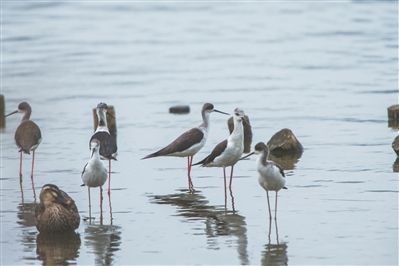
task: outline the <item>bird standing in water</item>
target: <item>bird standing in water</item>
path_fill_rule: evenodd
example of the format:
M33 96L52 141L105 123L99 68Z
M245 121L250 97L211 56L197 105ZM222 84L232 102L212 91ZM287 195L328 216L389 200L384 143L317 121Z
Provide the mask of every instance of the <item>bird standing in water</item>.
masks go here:
M15 133L15 141L19 149L20 155L20 177L22 177L22 152L29 155L32 150L32 162L31 177L33 177L35 151L41 142L42 138L41 132L39 127L33 121L29 120L32 112L31 106L27 102L23 102L18 105L18 109L10 114L6 115L6 117L16 113L22 113L23 115L21 122L17 129Z
M260 142L255 145L254 151L241 159L244 159L254 154L258 154L256 164L259 175L258 181L260 185L264 188L266 192L269 212L269 218L272 219L270 204L269 199L268 191L276 191L275 208L275 220L277 217L277 195L279 190L284 189L288 189L284 186L286 181L284 172L282 167L278 164L272 161L267 160L269 154L269 150L266 144L262 142Z
M103 164L100 160L100 156L99 151L101 146L100 141L96 139L91 139L91 154L90 158L88 162L84 168L81 176L84 183L88 188L89 208L89 217L91 217L91 206L90 187L100 187L100 197L101 217L102 215L102 203L103 199L102 192L102 187L107 179L107 170Z
M219 143L208 156L199 162L192 165L200 165L204 167L222 167L224 175L224 186L226 191L226 173L225 168L231 165L230 181L229 186L230 190L232 185L233 172L234 166L243 154L244 144L243 121L247 121L244 119L245 115L243 109L237 107L234 111L233 122L234 120L234 129L230 135L227 139Z
M109 132L107 125L106 116L107 114L114 118L114 117L107 112L108 107L106 103L101 102L97 106L96 111L98 119L98 126L95 133L92 136L89 142L89 148L91 148L92 139L96 139L100 141L100 148L99 153L101 159L108 160L109 164L108 173L108 195L110 195L110 191L111 169L111 160L116 160L117 149L117 145L115 140Z
M162 156L188 157L188 164L187 168L188 180L190 190L194 188L190 176L193 157L206 143L209 129L210 119L210 113L216 112L228 115L228 114L215 109L212 103L205 103L202 108L201 114L203 122L198 126L187 131L181 135L175 140L167 146L156 152L148 155L141 159L144 159Z

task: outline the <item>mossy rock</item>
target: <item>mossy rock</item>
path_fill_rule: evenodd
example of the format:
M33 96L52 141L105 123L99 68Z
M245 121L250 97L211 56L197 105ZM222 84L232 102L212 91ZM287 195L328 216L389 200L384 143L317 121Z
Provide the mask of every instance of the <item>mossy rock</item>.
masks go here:
M290 129L285 128L274 134L267 144L268 147L271 152L303 152L304 148L298 140Z
M396 154L399 156L399 134L394 140L392 143L392 147Z

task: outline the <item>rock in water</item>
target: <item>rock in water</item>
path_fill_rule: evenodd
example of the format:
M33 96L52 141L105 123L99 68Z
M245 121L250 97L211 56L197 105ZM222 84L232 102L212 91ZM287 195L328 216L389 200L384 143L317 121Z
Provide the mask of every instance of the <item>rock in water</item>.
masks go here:
M392 147L396 154L399 156L399 134L394 140L392 144Z
M303 147L301 144L290 129L283 129L278 132L274 134L267 144L271 152L275 151L290 152L301 152L303 151Z
M190 107L187 105L180 105L178 106L174 106L169 108L169 113L180 114L185 114L190 112Z

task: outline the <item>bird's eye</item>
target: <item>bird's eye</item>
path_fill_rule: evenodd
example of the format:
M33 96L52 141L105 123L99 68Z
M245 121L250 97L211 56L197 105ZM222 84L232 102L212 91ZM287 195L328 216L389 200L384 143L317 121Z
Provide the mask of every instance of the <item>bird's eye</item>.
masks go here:
M237 116L239 116L239 114L237 113L234 114Z

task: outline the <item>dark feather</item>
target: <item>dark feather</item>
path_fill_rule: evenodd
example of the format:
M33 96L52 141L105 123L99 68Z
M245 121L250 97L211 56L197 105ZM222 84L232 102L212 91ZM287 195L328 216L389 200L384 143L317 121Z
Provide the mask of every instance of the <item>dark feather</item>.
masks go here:
M202 131L196 128L195 128L188 130L167 146L156 152L148 155L141 159L153 158L154 157L163 156L176 152L181 152L200 142L202 139L204 135Z
M83 169L81 175L82 177L84 173L87 165L89 164L87 162Z
M100 142L100 150L99 152L101 156L110 160L112 159L115 160L117 159L112 155L117 152L117 145L115 139L107 132L99 131L94 134L91 138L89 142L89 147L90 149L90 144L92 139L98 139Z
M20 124L17 129L15 133L15 140L18 147L20 147L20 151L22 151L27 154L30 154L29 150L30 150L32 146L37 145L40 138L41 140L41 132L38 126L32 121L28 120Z
M202 164L200 165L205 165L214 161L215 158L221 155L226 148L227 146L227 140L223 140L225 141L220 142L213 150L210 155L205 158L199 162L192 165L197 165Z
M285 177L285 175L282 167L278 164L274 162L272 162L279 170L282 176Z

